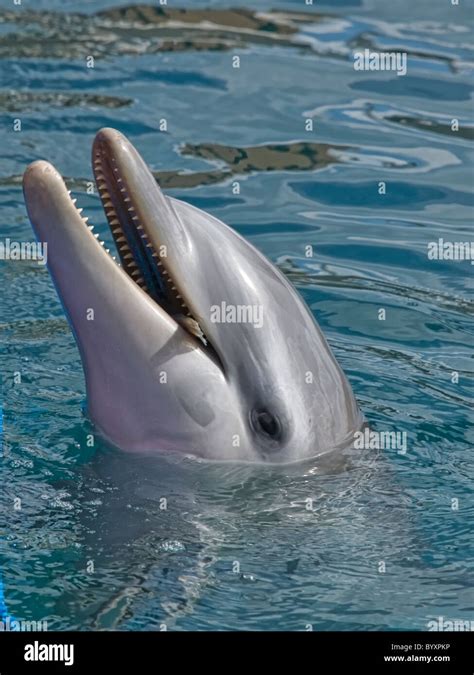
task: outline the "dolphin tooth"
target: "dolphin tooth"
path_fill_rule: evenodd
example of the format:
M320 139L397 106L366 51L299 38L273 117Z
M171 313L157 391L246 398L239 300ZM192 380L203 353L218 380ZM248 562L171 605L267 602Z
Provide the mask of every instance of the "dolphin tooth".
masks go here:
M173 315L174 320L178 323L190 333L194 335L200 339L207 346L207 341L201 328L197 321L189 315L187 316L181 315Z

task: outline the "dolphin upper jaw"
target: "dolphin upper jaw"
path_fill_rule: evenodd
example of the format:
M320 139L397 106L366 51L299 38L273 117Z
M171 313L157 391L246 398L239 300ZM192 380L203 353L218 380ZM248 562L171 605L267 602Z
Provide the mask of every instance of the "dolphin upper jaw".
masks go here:
M190 205L164 196L142 158L123 135L110 128L99 131L91 148L94 175L122 265L116 263L95 236L71 198L59 173L47 162L34 162L24 173L24 192L29 216L39 240L48 243L48 266L77 341L85 374L89 416L105 437L122 449L139 451L174 450L218 460L289 462L324 453L348 444L363 421L350 387L306 305L282 274L243 238L215 218ZM224 305L263 308L262 325L211 320L211 310Z
M160 230L167 224L179 224L179 220L173 210L171 205L156 188L156 182L143 160L125 138L118 132L112 129L103 129L97 134L93 144L92 153L93 168L98 190L117 248L123 268L131 278L173 317L179 321L191 315L182 293L186 294L186 289L178 288L172 274L172 260L168 260L167 245L160 239ZM174 227L174 248L179 245L178 237L181 233Z

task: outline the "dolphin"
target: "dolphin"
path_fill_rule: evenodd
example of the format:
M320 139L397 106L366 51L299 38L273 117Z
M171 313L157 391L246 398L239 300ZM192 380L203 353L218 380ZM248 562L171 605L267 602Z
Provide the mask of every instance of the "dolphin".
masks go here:
M48 267L77 342L85 374L88 416L107 442L123 450L143 453L178 452L211 460L251 462L290 463L347 448L364 421L349 384L308 307L282 273L251 244L215 217L185 202L164 195L141 156L125 136L110 127L99 130L92 146L92 163L96 183L121 264L112 257L81 213L57 170L48 161L34 161L24 172L23 187L28 216L39 241L48 244Z

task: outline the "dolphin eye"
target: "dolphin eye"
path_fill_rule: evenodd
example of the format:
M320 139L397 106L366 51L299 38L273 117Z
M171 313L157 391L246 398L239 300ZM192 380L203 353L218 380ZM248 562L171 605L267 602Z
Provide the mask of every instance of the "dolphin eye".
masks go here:
M265 409L252 410L251 417L251 422L254 429L272 439L278 439L281 434L281 428L278 419L267 410Z

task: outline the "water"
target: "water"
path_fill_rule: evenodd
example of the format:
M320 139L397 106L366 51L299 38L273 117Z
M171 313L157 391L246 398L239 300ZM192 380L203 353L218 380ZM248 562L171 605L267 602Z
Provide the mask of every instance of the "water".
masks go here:
M4 598L9 613L20 619L47 619L50 628L186 629L425 629L432 618L474 620L473 576L472 419L472 271L469 262L433 261L426 257L430 241L464 241L472 239L472 25L467 3L385 2L339 1L307 8L303 2L253 2L252 8L312 12L311 20L282 19L292 30L244 32L234 20L216 35L191 18L186 29L166 32L167 46L158 49L164 26L141 26L114 15L58 21L55 10L91 13L116 6L114 1L75 2L44 0L34 3L40 19L25 7L4 9L0 26L3 88L1 94L1 239L32 240L18 180L28 162L41 157L51 160L66 178L103 238L110 240L97 196L86 194L93 134L102 126L114 126L129 135L171 194L202 207L236 228L285 271L316 315L373 429L407 432L407 453L391 450L356 453L328 468L305 465L274 469L208 465L187 458L144 460L86 444L92 428L83 414L84 384L78 353L47 271L32 261L2 262L2 360L4 417L1 521ZM352 50L366 48L408 51L408 73L358 72L352 68ZM222 9L235 3L193 1L192 6ZM96 54L95 69L84 67L90 54ZM241 69L231 68L234 54L241 56ZM16 118L22 119L22 132L11 131ZM162 118L167 119L168 132L157 132ZM459 119L459 132L450 131L452 118ZM240 195L232 194L233 181L240 181ZM386 182L386 195L379 195L379 181ZM304 130L307 118L314 121L313 131Z

